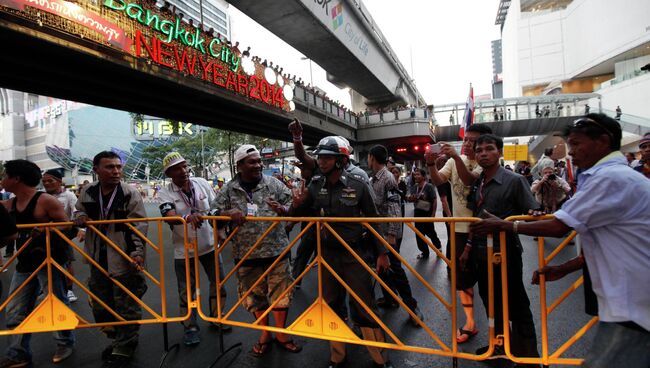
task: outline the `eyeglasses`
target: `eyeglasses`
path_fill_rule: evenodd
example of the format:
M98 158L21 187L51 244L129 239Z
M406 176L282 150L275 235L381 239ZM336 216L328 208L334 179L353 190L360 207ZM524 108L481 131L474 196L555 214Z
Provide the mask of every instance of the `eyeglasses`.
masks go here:
M600 123L590 118L579 118L572 123L572 127L577 128L583 128L589 125L594 125L600 128L612 139L614 138L612 132Z

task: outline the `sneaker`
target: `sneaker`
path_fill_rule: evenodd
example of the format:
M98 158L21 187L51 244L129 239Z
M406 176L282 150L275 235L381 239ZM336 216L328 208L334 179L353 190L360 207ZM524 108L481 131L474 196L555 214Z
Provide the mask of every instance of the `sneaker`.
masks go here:
M67 297L69 301L70 302L74 302L78 300L77 296L76 296L72 290L68 290Z
M420 320L420 321L424 322L425 319L423 314L420 309L416 306L416 307L412 309L414 313ZM419 322L409 315L409 320L411 324L415 327L421 327L421 325L419 323Z
M212 323L211 326L214 329L218 331L220 330L222 332L227 333L232 331L232 326L224 324L216 323Z
M486 359L490 360L493 359L506 358L505 352L503 346L498 345L494 347L494 350L491 356ZM480 348L479 348L475 351L476 355L481 355L485 354L488 350L490 346L484 346Z
M183 342L185 346L191 346L196 345L200 343L200 335L198 330L194 328L191 328L184 331Z
M3 357L1 358L0 359L0 368L16 368L27 367L31 364L31 360L12 359L8 357Z
M56 364L66 359L71 356L73 352L73 348L71 346L59 345L56 350L55 354L53 355L52 362Z

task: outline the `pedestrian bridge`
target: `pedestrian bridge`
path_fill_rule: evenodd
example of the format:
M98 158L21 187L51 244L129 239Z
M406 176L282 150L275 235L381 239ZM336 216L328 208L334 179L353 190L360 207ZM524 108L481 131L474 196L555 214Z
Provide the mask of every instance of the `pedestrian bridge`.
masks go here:
M616 112L602 109L599 94L587 93L523 97L475 101L475 123L488 123L496 135L504 137L538 136L561 132L567 124L588 112L601 112L614 117ZM406 159L414 159L421 156L422 145L430 142L429 133L430 123L434 128L437 141L458 141L460 126L457 122L462 121L465 111L465 102L399 111L391 111L369 114L360 117L357 132L358 141L366 145L382 142L394 151L402 147L401 153L396 156ZM622 114L620 121L623 131L639 135L650 131L650 120L627 114Z
M286 0L274 2L270 7L268 2L254 0L228 0L231 4L324 68L328 73L328 79L335 84L347 86L364 97L367 105L384 106L396 103L415 105L424 105L424 101L408 73L399 60L361 0L343 0L335 2L330 0Z

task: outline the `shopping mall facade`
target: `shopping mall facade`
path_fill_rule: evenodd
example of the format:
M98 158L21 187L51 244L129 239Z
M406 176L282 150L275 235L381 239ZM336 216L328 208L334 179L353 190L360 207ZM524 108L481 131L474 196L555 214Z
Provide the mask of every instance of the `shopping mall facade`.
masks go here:
M650 120L650 72L640 69L650 64L650 2L646 0L631 0L623 2L604 0L501 0L496 20L502 31L503 97L534 96L547 94L596 93L600 95L603 109L613 111L620 105L624 113Z
M8 107L0 116L0 160L25 159L35 162L41 169L62 168L66 171L67 184L71 185L80 183L85 179L92 179L92 159L99 151L108 150L118 153L125 164L124 172L126 180L147 180L147 166L161 160L161 158L147 160L143 154L147 146L167 144L180 136L197 134L196 126L181 123L182 130L179 134L168 121L156 118L147 118L143 121L134 121L134 116L126 112L5 89L1 89L2 106ZM162 179L150 175L151 180Z

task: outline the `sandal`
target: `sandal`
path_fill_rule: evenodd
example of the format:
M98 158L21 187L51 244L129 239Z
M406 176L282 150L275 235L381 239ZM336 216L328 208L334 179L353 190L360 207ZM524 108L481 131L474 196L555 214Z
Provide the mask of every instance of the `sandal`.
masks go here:
M298 345L292 339L286 340L288 341L283 342L275 338L275 342L281 347L285 350L292 353L298 353L302 351L302 347Z
M258 358L263 356L268 352L270 345L273 340L270 340L266 342L261 342L259 341L254 344L252 349L250 352L251 355Z
M458 344L461 344L466 342L472 338L473 336L477 335L479 331L478 329L474 329L473 331L469 330L465 330L459 327L458 332L456 339Z

